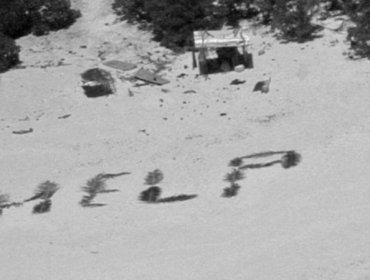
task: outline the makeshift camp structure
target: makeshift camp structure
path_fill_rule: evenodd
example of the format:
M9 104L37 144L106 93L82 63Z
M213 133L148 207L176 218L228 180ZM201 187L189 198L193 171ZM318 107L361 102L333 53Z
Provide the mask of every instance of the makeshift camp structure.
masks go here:
M253 68L253 64L252 55L248 51L248 47L250 44L250 38L244 34L242 29L235 29L233 30L196 31L193 32L195 50L199 50L198 61L197 64L195 53L193 53L194 65L198 64L199 66L200 74L208 74L218 72L224 72L234 70L236 66L242 65L246 68Z

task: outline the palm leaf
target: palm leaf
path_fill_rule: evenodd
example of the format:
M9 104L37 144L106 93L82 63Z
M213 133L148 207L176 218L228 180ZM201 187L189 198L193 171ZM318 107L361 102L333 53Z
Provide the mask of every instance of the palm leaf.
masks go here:
M129 172L121 172L119 173L103 173L99 174L103 179L107 179L114 178L120 176L132 174Z
M239 180L240 180L244 179L244 175L242 171L238 169L232 169L234 170L230 173L226 174L225 178L224 180L228 182L233 183Z
M27 202L38 199L42 199L46 200L49 199L58 191L59 187L57 183L49 181L45 181L37 186L34 196L33 196L30 198L23 201L26 202Z
M239 185L235 183L236 184L233 184L229 187L224 189L224 193L223 191L222 197L224 197L229 198L237 195L240 188L241 188L240 185Z
M106 184L105 180L102 175L104 174L99 174L94 177L88 180L86 184L87 185L81 188L86 192L90 194L96 194L105 190L106 186Z
M298 153L294 151L288 151L282 158L281 163L283 167L283 168L289 168L298 165L301 159L301 155Z
M236 159L232 159L229 163L229 166L236 167L238 167L242 165L243 163L243 162L242 158L234 158Z
M145 179L145 184L150 185L155 185L162 181L164 177L163 172L158 169L157 169L153 171L148 173L147 177Z

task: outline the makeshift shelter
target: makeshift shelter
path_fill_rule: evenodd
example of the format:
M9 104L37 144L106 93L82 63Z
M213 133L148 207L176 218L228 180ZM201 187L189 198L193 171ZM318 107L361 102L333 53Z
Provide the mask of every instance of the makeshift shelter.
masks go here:
M250 44L250 38L244 34L242 29L236 29L234 30L225 30L203 31L193 31L195 50L199 50L198 61L196 61L195 53L193 53L194 64L199 66L200 74L208 74L218 72L225 72L236 69L234 68L242 64L246 68L253 68L253 64L252 55L248 51L248 47Z
M98 97L113 94L115 90L114 84L114 80L110 74L110 73L104 70L97 68L92 68L81 74L82 80L82 87L86 96L89 97Z

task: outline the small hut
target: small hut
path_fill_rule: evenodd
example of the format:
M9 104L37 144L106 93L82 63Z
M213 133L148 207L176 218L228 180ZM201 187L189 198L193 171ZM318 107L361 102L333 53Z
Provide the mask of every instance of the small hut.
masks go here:
M234 70L237 66L242 65L246 68L253 68L253 63L252 56L248 51L248 47L250 44L250 38L244 34L242 29L226 30L202 31L193 31L194 41L194 46L196 51L199 51L198 60L196 58L195 54L193 54L194 64L199 66L200 74L207 74Z

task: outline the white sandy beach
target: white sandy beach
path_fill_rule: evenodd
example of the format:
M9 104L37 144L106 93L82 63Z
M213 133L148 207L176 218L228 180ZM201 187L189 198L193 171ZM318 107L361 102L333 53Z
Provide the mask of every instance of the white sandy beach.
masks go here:
M149 33L115 20L109 1L74 0L74 6L82 11L82 16L72 27L41 37L27 36L16 41L21 47L22 69L15 69L0 75L0 165L1 193L8 193L14 202L30 197L37 185L46 180L56 181L62 188L54 195L51 213L32 216L33 202L18 208L5 209L0 219L0 280L6 280L232 280L370 280L370 60L350 60L342 53L349 50L344 33L322 30L323 37L304 44L293 43L283 44L262 28L250 32L255 67L244 71L210 75L206 78L198 75L198 69L192 69L191 53L176 55L152 41ZM303 157L298 167L287 169L277 166L247 171L239 195L229 199L220 196L227 185L223 178L231 170L228 164L231 159L252 153L293 149ZM167 85L134 87L132 82L120 79L125 73L104 66L100 57L128 61L151 70L153 65L145 56L170 62L161 73L171 82ZM112 96L89 99L83 93L80 74L91 67L99 67L111 72L116 82L117 92ZM98 195L96 202L107 203L104 207L82 208L78 203L82 196L81 188L88 179L102 172L113 173L123 171L132 173L108 181L109 188L119 188L120 192ZM144 183L145 174L157 168L165 174L161 186L164 197L179 194L198 194L197 198L189 201L150 205L138 201L139 193L148 187ZM272 77L271 89L268 95L253 91L255 82ZM233 79L247 80L243 85L229 85ZM32 133L17 135L12 131L31 129ZM256 54L267 44L265 55Z

